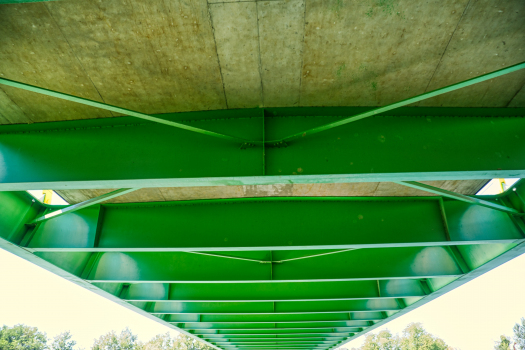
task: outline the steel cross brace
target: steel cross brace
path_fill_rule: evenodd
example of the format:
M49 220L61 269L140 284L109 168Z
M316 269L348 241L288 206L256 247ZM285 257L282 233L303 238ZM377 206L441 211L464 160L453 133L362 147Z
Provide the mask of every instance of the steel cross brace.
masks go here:
M416 102L420 101L485 81L525 68L525 61L487 74L486 74L422 94L416 96L411 98L381 107L350 117L331 123L300 132L280 139L274 140L252 141L190 126L188 125L167 120L131 110L107 104L70 95L7 79L0 78L0 84L2 84L74 102L112 111L155 122L203 134L241 143L243 148L247 145L259 145L268 144L278 146L285 145L289 142L310 135L356 121Z

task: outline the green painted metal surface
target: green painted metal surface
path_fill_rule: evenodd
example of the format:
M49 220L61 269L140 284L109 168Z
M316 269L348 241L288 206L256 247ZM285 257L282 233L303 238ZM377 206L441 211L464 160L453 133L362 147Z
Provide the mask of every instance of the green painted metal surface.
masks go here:
M150 318L203 340L219 349L327 349L334 348L415 308L525 252L525 235L523 217L470 202L460 201L445 197L252 198L129 204L97 204L29 225L34 219L61 208L35 202L26 192L0 192L0 246L59 275ZM483 197L484 201L508 207L520 213L525 209L525 182L519 182L511 191L499 196Z
M119 107L62 93L7 79L0 78L0 84L15 87L29 91L46 95L115 112L166 125L172 126L205 135L221 138L226 140L240 142L243 146L259 144L264 147L265 144L280 146L294 140L302 139L307 136L331 129L356 121L376 115L404 106L446 93L505 75L525 68L525 61L517 64L458 83L428 92L419 95L408 99L374 109L333 122L332 122L273 140L267 140L263 131L263 139L244 139L189 125L172 121Z
M132 117L0 126L0 156L3 166L0 170L0 190L111 188L134 188L157 187L310 183L483 179L497 177L525 177L525 142L525 108L429 108L405 107L388 116L375 116L320 133L284 147L249 147L241 150L237 144L199 134L146 121L141 123ZM295 132L342 119L370 109L364 108L291 108L232 110L170 114L163 118L241 137L274 139Z

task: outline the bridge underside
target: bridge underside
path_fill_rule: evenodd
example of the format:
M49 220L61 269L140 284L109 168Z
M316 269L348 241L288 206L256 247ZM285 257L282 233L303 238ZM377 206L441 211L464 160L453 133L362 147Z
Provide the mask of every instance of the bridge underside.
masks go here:
M215 0L148 0L78 1L0 0L0 247L141 314L201 340L218 349L333 349L435 298L524 252L525 183L519 182L502 195L475 196L491 178L525 178L525 41L524 0L393 1L289 0L255 1ZM41 204L24 191L54 189L72 205L61 207Z
M290 143L287 147L252 146L241 150L238 144L150 122L139 122L129 117L22 125L7 125L0 128L0 153L5 168L0 185L0 225L1 247L150 318L193 335L221 349L332 349L429 301L524 252L525 240L523 216L525 183L518 182L513 189L499 196L470 197L492 176L524 176L525 113L519 109L415 108L405 108L386 116L373 117ZM351 108L306 108L202 112L161 116L211 130L250 133L253 138L292 132L361 111ZM21 190L52 187L77 202L77 210L41 204ZM82 202L120 187L143 188L93 205ZM434 187L404 187L410 180L421 180ZM181 189L186 190L186 198L175 197Z

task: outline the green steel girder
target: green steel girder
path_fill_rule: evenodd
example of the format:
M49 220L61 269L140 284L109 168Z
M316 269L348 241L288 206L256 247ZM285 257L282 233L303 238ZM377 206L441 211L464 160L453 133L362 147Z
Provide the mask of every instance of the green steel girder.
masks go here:
M326 349L336 347L401 315L443 294L524 252L525 240L523 216L442 197L372 198L291 198L233 199L131 204L97 204L32 224L26 224L62 208L38 203L25 192L0 192L0 246L28 260L145 316L198 338L219 349ZM522 213L525 206L525 182L520 182L504 195L483 198L488 201Z
M236 284L198 283L158 284L144 283L123 285L121 290L115 290L119 297L128 301L154 302L159 301L194 302L221 302L288 301L356 300L399 298L408 297L422 297L430 293L418 280L402 279L394 280L379 280L344 282L326 282L321 285L315 282L309 282L295 283L292 291L284 283L248 283ZM107 286L103 284L95 283L93 284L103 289Z
M269 334L271 333L261 334L201 334L197 336L206 339L218 339L241 338L279 338L280 336L287 337L335 337L347 337L354 334L355 332L338 333L334 332L326 333L311 333L313 332L305 333L277 333Z
M363 329L359 327L349 327L333 328L327 327L325 328L297 328L299 329L289 328L284 329L278 328L272 328L260 329L260 328L236 330L193 330L189 333L199 336L204 335L221 337L225 337L241 335L266 335L289 334L348 334L360 332Z
M129 302L133 305L143 308L147 308L147 311L156 314L196 314L203 315L226 314L295 314L310 313L345 312L386 311L399 311L401 308L395 299L382 299L378 300L346 300L287 302L197 302L182 303L180 302L161 302L149 303Z
M25 244L27 249L38 253L60 252L65 253L106 252L98 266L103 265L106 258L128 252L126 259L138 259L150 252L164 252L157 259L184 259L194 278L198 274L191 264L197 262L223 264L228 267L254 265L254 262L221 258L212 256L183 254L184 251L218 252L222 255L232 255L234 251L273 251L273 265L255 263L254 270L268 273L272 267L278 271L290 266L306 266L311 261L339 261L341 257L361 256L362 252L350 251L307 259L278 263L278 261L318 253L317 249L375 248L370 252L381 252L377 248L436 247L434 252L443 251L443 246L504 243L511 243L524 238L521 231L507 214L472 204L432 197L401 197L397 198L363 197L348 197L326 198L283 198L207 200L160 203L94 206L41 223L31 234L32 239ZM269 253L245 252L240 257L263 261L269 259ZM56 230L61 227L70 227L68 232L57 235ZM310 252L289 252L293 250L317 250ZM236 213L234 221L231 216L232 210ZM325 230L331 235L319 235ZM265 275L259 278L264 280L269 278ZM185 268L177 268L181 273Z
M3 166L0 170L0 192L33 189L131 188L195 186L389 181L485 179L497 177L525 177L525 144L521 141L525 135L525 110L520 108L431 108L405 107L392 112L387 116L375 116L314 135L284 148L268 147L253 147L242 150L234 143L146 121L140 122L130 117L0 126L0 156ZM214 131L227 131L236 136L279 138L288 134L342 119L370 109L361 107L279 108L193 112L163 115L164 119L182 122ZM479 143L480 139L491 141Z
M264 324L287 323L306 323L341 322L353 320L360 321L376 321L386 318L386 313L380 312L336 312L334 313L314 313L292 314L255 314L233 315L224 314L220 315L183 314L170 314L163 316L164 320L171 323L190 322L196 322L220 324L232 323L243 324L250 324L255 323Z
M295 330L312 329L334 329L357 328L369 327L373 325L373 321L368 321L350 320L352 321L330 322L312 322L308 323L304 322L267 324L263 323L207 323L203 322L187 323L174 323L178 328L187 330L191 333L193 331L211 330L216 331L228 331L237 330L241 331L248 330L264 330L283 329L287 330L291 329Z

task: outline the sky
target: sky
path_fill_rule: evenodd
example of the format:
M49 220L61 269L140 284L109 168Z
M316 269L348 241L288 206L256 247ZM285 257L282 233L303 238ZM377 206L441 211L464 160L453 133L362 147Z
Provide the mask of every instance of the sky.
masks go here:
M51 338L68 329L81 348L90 349L95 338L112 330L119 332L127 326L144 342L158 334L171 331L172 335L176 335L175 331L152 320L148 319L49 272L6 251L0 249L0 325L12 326L21 323L37 327ZM373 332L386 328L395 333L400 333L410 322L421 322L429 332L445 340L448 345L461 350L492 350L495 342L501 334L512 335L512 326L525 316L525 254L416 309L390 322L385 326ZM363 336L343 346L348 349L360 346L364 340Z

